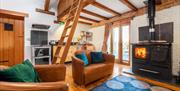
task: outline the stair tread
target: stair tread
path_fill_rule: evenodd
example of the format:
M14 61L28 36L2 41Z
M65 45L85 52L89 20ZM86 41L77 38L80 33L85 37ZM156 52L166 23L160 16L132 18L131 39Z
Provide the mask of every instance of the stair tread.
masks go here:
M72 27L72 25L68 25L70 26L65 27L65 29L68 29Z
M57 47L63 47L63 45L57 45Z
M61 37L68 37L70 35L64 35Z
M62 58L58 55L55 55L56 58Z
M70 20L75 17L73 16L68 17L66 20Z
M76 7L78 6L75 7L70 10L71 12L79 7Z

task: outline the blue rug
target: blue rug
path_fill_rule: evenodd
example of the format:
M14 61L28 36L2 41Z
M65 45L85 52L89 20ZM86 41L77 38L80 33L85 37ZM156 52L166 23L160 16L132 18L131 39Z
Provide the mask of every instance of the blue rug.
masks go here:
M118 76L112 79L107 81L101 85L97 87L90 90L91 91L173 91L162 87L156 86L146 82L141 81L131 77L123 76Z

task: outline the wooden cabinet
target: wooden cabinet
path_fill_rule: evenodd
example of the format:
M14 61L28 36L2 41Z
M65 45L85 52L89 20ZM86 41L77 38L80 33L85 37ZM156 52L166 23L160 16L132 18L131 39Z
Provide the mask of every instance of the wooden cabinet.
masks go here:
M3 65L12 66L19 63L23 63L22 62L24 59L24 20L20 19L16 19L11 17L8 17L8 15L4 15L4 16L3 18L0 14L0 65Z

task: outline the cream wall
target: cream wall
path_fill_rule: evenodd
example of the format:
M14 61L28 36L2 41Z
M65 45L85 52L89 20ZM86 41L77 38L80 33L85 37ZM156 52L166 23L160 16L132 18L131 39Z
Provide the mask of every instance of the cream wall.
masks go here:
M179 69L178 66L179 68L180 56L180 6L177 6L173 7L160 11L159 10L156 14L156 19L155 19L156 24L171 22L174 22L174 40L172 49L173 49L172 55L173 65L173 74L176 75ZM131 22L131 35L130 33L131 39L130 37L131 41L129 42L134 43L138 43L138 28L142 26L147 26L148 24L147 17L146 13L145 15L139 16L134 18ZM132 60L132 57L131 58Z
M93 41L91 43L95 45L97 51L101 51L104 37L105 26L102 26L98 27L92 28L88 31L93 32Z
M0 9L13 10L11 11L23 12L29 14L29 17L26 17L25 20L25 33L24 31L25 39L25 59L31 59L31 54L30 37L30 32L32 28L31 29L32 24L38 23L36 24L42 24L51 25L50 29L48 30L49 32L49 40L55 40L59 39L60 36L62 31L63 31L63 26L57 25L59 24L54 24L54 20L56 20L56 16L54 16L37 12L34 10L37 8L44 8L44 0L0 0ZM75 37L79 32L79 31L88 29L91 27L83 24L78 24L77 31L76 29L76 33ZM50 7L50 11L52 11L56 13L56 6L55 8L53 4L53 7ZM50 0L53 2L57 2L57 0Z

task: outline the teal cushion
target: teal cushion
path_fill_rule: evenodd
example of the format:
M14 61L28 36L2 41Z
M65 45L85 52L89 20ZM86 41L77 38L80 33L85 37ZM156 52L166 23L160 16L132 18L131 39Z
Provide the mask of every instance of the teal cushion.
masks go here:
M36 71L30 61L28 59L26 60L21 64L18 64L14 66L4 70L0 71L0 81L15 82L40 82L39 76L38 75Z
M102 52L91 52L90 55L91 53L92 64L99 63L105 62L104 61L104 60Z
M89 64L88 59L85 53L80 53L82 54L76 54L75 56L80 59L83 60L84 64L84 66L87 66Z

